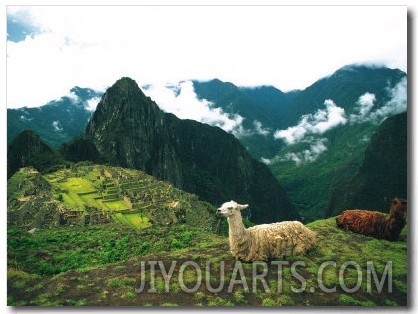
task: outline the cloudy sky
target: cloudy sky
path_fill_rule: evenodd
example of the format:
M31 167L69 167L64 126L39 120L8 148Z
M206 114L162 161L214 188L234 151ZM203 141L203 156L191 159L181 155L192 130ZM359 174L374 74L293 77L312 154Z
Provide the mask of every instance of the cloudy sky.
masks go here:
M344 65L355 63L378 63L407 72L407 6L401 6L59 6L11 6L7 8L7 107L39 106L65 95L74 86L88 87L103 91L122 76L128 76L136 80L139 85L151 84L155 86L174 84L192 79L205 80L216 78L242 86L272 85L283 91L306 88L320 78L331 74Z

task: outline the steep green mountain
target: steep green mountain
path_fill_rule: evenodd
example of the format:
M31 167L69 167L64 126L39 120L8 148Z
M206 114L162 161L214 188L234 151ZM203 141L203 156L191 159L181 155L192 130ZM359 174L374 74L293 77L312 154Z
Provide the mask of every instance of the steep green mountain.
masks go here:
M287 117L289 113L293 109L292 105L295 99L301 92L300 90L296 90L285 93L272 86L261 86L257 87L240 87L239 90L264 110L264 114L268 116L268 119L263 119L263 117L254 117L255 120L263 121L263 124L270 128L281 128L287 124Z
M272 128L279 128L285 120L285 114L298 92L285 93L271 86L263 86L251 88L238 87L229 82L223 82L218 79L205 82L199 81L193 81L193 85L196 93L200 98L208 100L214 103L214 107L222 108L223 111L230 113L238 114L245 117L244 126L250 128L254 126L252 124L254 120L262 122L265 127Z
M375 107L378 108L384 105L391 97L389 91L397 85L407 75L403 71L396 69L390 69L385 67L362 65L348 65L338 70L331 75L319 80L298 94L292 102L292 109L288 113L286 123L283 127L284 129L297 123L301 116L314 112L319 109L323 108L324 103L327 99L331 99L337 105L345 109L347 115L351 114L355 112L355 105L360 96L369 93L376 95L376 100Z
M384 121L373 136L365 152L362 164L353 176L332 188L327 213L330 217L338 214L345 209L356 208L374 209L385 212L389 211L389 205L385 198L391 199L396 196L407 198L408 190L407 180L408 176L407 165L407 133L407 112L390 117Z
M60 155L43 142L39 136L30 130L27 130L20 133L12 142L8 147L7 154L7 174L9 179L19 168L31 166L41 171L63 162L63 161Z
M266 165L253 159L246 150L234 136L218 128L190 120L180 120L172 114L164 113L150 98L145 96L136 83L131 78L122 78L106 91L96 109L83 134L70 143L63 146L60 150L65 157L77 161L84 159L97 160L121 167L139 169L159 179L171 182L177 187L185 191L199 195L202 199L214 204L219 204L230 198L250 203L250 219L255 222L277 221L296 217L293 207L288 200L285 193ZM84 151L80 157L76 153L86 143L92 153L91 156L85 156Z
M298 105L298 112L291 120L302 114L297 121L287 128L276 132L276 136L281 135L277 140L284 142L289 141L276 157L267 161L273 172L288 193L289 197L294 203L302 217L309 221L325 217L330 213L328 209L331 189L352 177L362 163L365 151L373 135L382 121L386 118L406 111L406 74L398 70L392 70L385 68L371 68L360 66L352 66L343 68L329 77L319 81L299 94L293 105ZM358 201L366 205L370 202L367 198ZM388 181L397 179L388 174ZM300 106L305 102L305 106Z
M193 81L193 85L196 93L199 98L208 100L212 102L214 108L221 108L223 112L240 116L244 118L242 125L243 130L235 133L234 134L255 158L260 159L261 157L270 158L274 156L279 152L283 145L279 142L274 140L272 131L280 127L285 124L287 113L291 108L292 101L298 93L298 91L285 93L271 86L263 86L252 88L248 88L238 87L229 82L223 82L218 79L205 82L199 81Z
M282 141L275 140L274 135L275 130L284 130L297 124L304 115L312 114L324 108L324 102L331 99L337 106L344 109L347 116L358 113L356 104L361 96L367 93L375 95L376 100L374 104L374 108L381 108L391 97L390 90L394 88L400 81L406 77L405 73L400 70L377 66L359 65L348 65L338 70L330 76L320 79L306 89L284 93L274 87L266 86L251 88L238 87L228 82L223 82L217 79L206 82L193 81L195 91L199 98L211 101L214 108L221 108L223 112L231 114L238 114L244 118L242 126L245 131L234 133L254 157L258 159L263 158L271 158L281 152L284 146ZM257 126L263 128L261 132Z
M243 120L233 133L253 157L266 163L279 181L299 213L308 221L326 216L331 189L349 179L360 167L368 143L383 119L406 110L406 74L399 70L376 66L350 65L340 69L331 75L319 80L304 90L284 93L274 87L264 86L253 88L243 88L216 79L208 82L193 81L194 91L199 98L210 101L210 108L220 109L232 118L238 115ZM152 109L151 118L141 120L142 127L135 131L130 129L136 124L128 123L126 129L115 127L115 132L108 131L114 126L106 128L106 137L117 143L118 134L129 134L143 142L142 147L124 147L121 143L115 146L119 151L114 150L98 137L93 142L90 136L83 136L69 145L65 144L61 150L68 159L118 163L119 159L125 160L129 149L132 160L125 164L138 166L161 178L166 178L197 193L205 188L210 195L207 199L212 201L229 189L230 185L217 188L218 184L211 174L201 175L195 169L209 166L204 163L194 166L194 171L176 169L180 160L183 164L182 169L187 168L185 151L192 151L189 146L196 141L205 142L211 131L199 131L197 135L184 135L183 126L187 126L188 132L194 132L194 121L183 120L179 128L175 118ZM39 124L40 119L32 119L31 129L36 130L42 135L57 119L52 117L47 124ZM55 130L51 134L56 137L50 147L54 147L70 137L56 138L61 133ZM168 135L174 132L183 133L182 137L189 139L187 143L183 140L177 142ZM193 149L192 160L198 155L209 155L213 152L206 148L198 152ZM295 142L290 144L276 135L285 132ZM160 150L155 143L165 141L170 137L169 144L162 144L165 148ZM10 130L15 124L11 118L8 122L8 137L12 134ZM15 112L24 120L26 107ZM96 142L100 142L107 152L99 152ZM184 182L184 177L196 176L192 182ZM131 120L136 120L137 110L132 110ZM165 168L156 167L158 160L165 164ZM155 116L163 117L164 122L158 123ZM111 110L104 115L111 117ZM172 154L173 148L180 153ZM145 111L138 116L147 116ZM80 97L89 98L89 94ZM243 195L243 191L234 194ZM111 119L121 120L116 116Z
M52 101L47 104L40 107L32 108L27 107L16 109L7 108L7 141L9 145L17 135L24 130L31 130L38 134L44 142L52 148L57 148L60 144L64 143L81 134L92 114L92 110L89 106L89 101L93 100L101 96L102 93L86 88L75 87L70 90L70 96L63 96L58 100Z

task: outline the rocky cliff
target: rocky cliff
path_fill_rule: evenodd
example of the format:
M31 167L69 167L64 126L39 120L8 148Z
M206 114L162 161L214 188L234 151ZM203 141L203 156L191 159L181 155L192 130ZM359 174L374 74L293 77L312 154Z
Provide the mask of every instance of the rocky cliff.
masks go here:
M407 112L390 117L382 123L372 138L366 150L362 164L358 170L350 179L335 187L331 193L328 209L328 215L331 216L338 214L345 209L355 208L372 209L388 212L389 208L387 201L396 196L404 198L407 198L408 188L407 155Z
M181 120L171 114L164 113L154 101L144 95L134 80L127 78L122 78L106 91L96 109L83 134L60 150L66 157L75 161L86 159L103 162L119 166L143 170L157 178L171 182L178 188L199 195L202 199L218 205L230 199L251 204L248 214L253 222L268 222L296 218L296 214L293 206L288 200L283 190L267 166L253 159L235 137L219 128L189 120ZM82 149L85 145L88 150L88 154Z

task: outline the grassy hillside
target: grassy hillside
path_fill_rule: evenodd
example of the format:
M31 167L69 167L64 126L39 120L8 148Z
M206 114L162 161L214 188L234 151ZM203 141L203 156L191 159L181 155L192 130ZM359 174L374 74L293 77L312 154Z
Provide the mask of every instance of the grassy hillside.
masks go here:
M335 218L311 222L308 226L319 234L318 244L305 256L291 256L282 261L243 263L236 261L229 252L226 219L215 216L215 209L195 196L178 190L139 171L85 163L81 163L43 175L33 169L23 168L8 181L8 227L7 232L8 306L62 306L119 306L309 306L316 305L405 306L407 302L407 230L403 231L401 241L392 242L370 238L336 229Z
M308 226L319 234L318 244L305 256L292 256L283 261L270 261L266 263L243 263L235 261L229 252L228 238L187 225L157 226L139 230L116 224L41 229L31 234L19 228L8 228L8 305L31 305L54 306L62 305L83 306L133 306L312 306L316 305L367 306L407 306L407 252L406 229L402 234L402 240L398 242L379 240L336 229L334 218L312 222Z

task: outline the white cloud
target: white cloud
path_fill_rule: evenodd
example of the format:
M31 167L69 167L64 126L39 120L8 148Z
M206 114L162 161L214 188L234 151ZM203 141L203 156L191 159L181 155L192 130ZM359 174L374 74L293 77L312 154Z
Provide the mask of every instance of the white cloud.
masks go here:
M370 113L370 119L378 119L382 120L392 115L393 115L407 111L407 80L405 76L398 84L391 89L389 89L390 100L386 104L380 108Z
M273 157L272 159L261 157L260 161L266 164L266 165L270 165L270 164L274 163L275 159Z
M371 135L369 134L365 134L360 141L361 142L366 142L366 143L370 141Z
M310 163L316 161L319 156L328 149L327 148L324 143L328 140L326 138L322 138L316 140L311 143L309 149L306 149L300 152L295 152L297 153L292 152L285 155L285 156L280 159L282 161L288 160L293 161L295 162L297 166L302 164L303 163Z
M237 114L230 114L223 112L221 108L214 108L212 102L205 99L199 99L195 93L192 81L184 81L176 84L162 85L147 85L142 88L145 94L154 100L163 111L172 113L181 119L191 119L214 126L217 126L228 132L238 134L243 132L242 122L245 121L243 117Z
M34 118L29 118L23 115L22 114L19 118L21 119L19 120L26 121L32 121L33 119Z
M339 125L345 125L347 121L351 124L369 122L378 123L390 116L407 110L407 80L405 76L397 85L392 88L388 88L387 91L390 98L382 107L375 109L376 97L374 94L368 92L360 96L357 102L353 113L346 119L344 109L339 107L331 100L325 100L326 110L320 109L315 113L302 116L300 122L295 126L290 127L285 130L279 130L274 133L274 138L284 140L287 145L292 145L301 142L309 143L310 148L297 152L292 152L288 153L283 156L277 156L271 159L262 158L261 161L267 164L282 161L293 161L298 165L315 161L321 154L327 150L326 144L326 138L314 139L313 135L323 134L327 131ZM360 141L367 142L370 140L370 135L364 135Z
M66 93L68 94L64 96L67 97L74 103L76 103L80 102L80 97L78 95L77 96L75 92L71 91L68 93Z
M351 123L358 122L364 122L367 116L370 112L373 107L376 100L375 94L369 93L368 92L360 96L358 101L357 102L358 107L354 108L357 113L358 114L351 114L349 118L349 119Z
M405 76L399 83L392 88L387 87L387 91L390 98L383 106L374 110L376 99L375 95L370 93L366 93L360 96L355 109L357 113L349 115L349 120L351 124L356 123L363 123L369 121L375 123L379 123L383 120L390 116L403 112L407 111L407 79Z
M132 77L141 85L194 79L205 80L216 78L242 86L272 85L284 91L305 88L320 78L332 73L344 65L369 61L382 63L390 67L399 67L406 72L407 48L407 6L399 6L243 6L62 6L35 5L25 7L7 6L7 13L11 16L23 8L33 24L42 31L19 42L7 42L7 107L40 106L53 99L58 99L74 86L84 86L103 91L122 76Z
M101 99L101 97L99 97L95 96L89 99L83 99L78 96L75 91L69 91L63 96L58 99L51 101L51 103L54 102L59 102L66 99L69 99L71 103L77 106L84 106L84 108L90 111L95 111L96 108Z
M101 99L100 97L94 97L90 99L86 102L85 108L90 111L95 111L96 108Z
M345 124L347 120L345 116L345 112L343 108L337 106L333 101L328 99L324 102L325 110L319 109L316 113L312 114L303 115L298 125L290 127L285 130L277 130L274 134L274 139L283 139L287 145L292 145L303 140L306 136L316 134L322 134L331 129L341 124Z
M60 121L56 120L57 121L53 121L52 125L55 131L57 131L61 132L63 129L61 125Z
M269 165L276 162L287 161L291 161L295 162L296 166L306 163L311 163L317 160L319 156L327 150L325 143L327 142L327 138L320 138L314 140L310 138L309 148L298 152L291 152L287 153L283 156L277 156L271 159L261 158L261 161L266 164Z
M253 125L254 125L255 133L257 134L266 136L270 134L271 131L267 128L264 128L261 122L257 120L254 120Z

